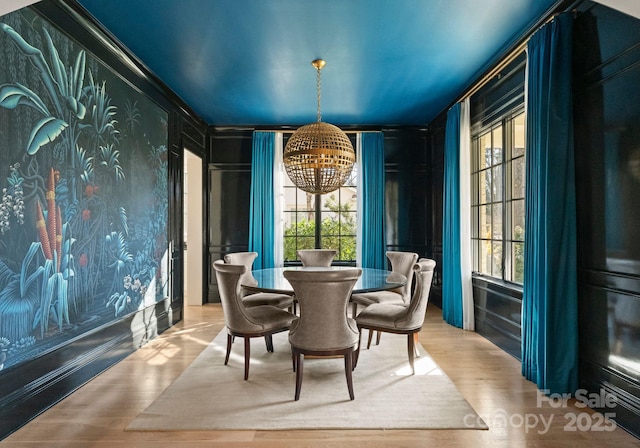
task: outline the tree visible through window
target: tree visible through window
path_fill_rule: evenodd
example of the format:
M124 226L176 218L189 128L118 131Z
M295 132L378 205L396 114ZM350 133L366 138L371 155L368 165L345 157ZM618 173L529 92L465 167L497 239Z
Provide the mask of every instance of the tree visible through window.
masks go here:
M525 190L525 114L519 111L506 116L483 129L472 138L472 225L473 269L479 273L518 283L523 283L524 269L525 208L524 204Z
M297 260L296 251L300 249L311 249L315 248L334 249L338 252L334 261L341 262L355 262L356 258L357 186L357 170L355 165L351 174L344 186L333 192L323 195L314 195L303 191L294 186L290 179L285 174L284 191L285 202L284 209L285 222L284 229L284 257L285 263Z

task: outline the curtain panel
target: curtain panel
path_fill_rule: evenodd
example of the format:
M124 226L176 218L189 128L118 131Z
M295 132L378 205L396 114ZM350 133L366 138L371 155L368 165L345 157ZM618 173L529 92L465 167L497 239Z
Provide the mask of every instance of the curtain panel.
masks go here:
M459 182L460 190L460 253L462 301L463 317L463 329L471 331L475 330L473 290L472 285L472 258L471 235L471 130L470 107L470 100L468 97L461 102L460 119L460 158L459 162L460 176Z
M363 132L358 135L357 148L358 178L358 230L357 247L359 266L367 268L387 269L386 253L385 208L385 181L384 158L384 136L382 132Z
M276 245L275 240L275 212L276 192L274 186L274 169L276 153L276 134L272 132L263 132L255 131L253 135L252 148L252 157L249 232L248 251L257 251L258 255L253 264L253 269L273 268L275 264ZM279 190L276 197L280 198Z
M284 240L285 218L284 212L285 206L284 186L286 173L283 158L283 132L274 132L274 157L273 172L274 180L273 184L274 192L274 227L273 236L274 258L274 267L280 267L284 266Z
M526 127L525 258L522 316L522 374L547 393L573 393L577 387L578 341L577 304L576 204L574 163L572 97L572 16L568 13L559 16L536 32L529 41L527 50Z
M470 134L469 99L455 105L448 111L445 131L443 209L443 260L442 273L443 279L442 302L443 319L451 325L469 330L474 330L474 313L471 278L471 270L470 191Z

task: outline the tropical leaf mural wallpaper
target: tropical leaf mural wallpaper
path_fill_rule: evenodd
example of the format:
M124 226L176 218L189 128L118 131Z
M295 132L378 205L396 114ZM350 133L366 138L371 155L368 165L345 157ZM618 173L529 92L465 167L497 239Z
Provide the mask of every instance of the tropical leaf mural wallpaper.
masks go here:
M132 88L79 45L68 38L28 8L0 17L0 370L16 365L85 332L160 301L167 295L167 113L145 96Z

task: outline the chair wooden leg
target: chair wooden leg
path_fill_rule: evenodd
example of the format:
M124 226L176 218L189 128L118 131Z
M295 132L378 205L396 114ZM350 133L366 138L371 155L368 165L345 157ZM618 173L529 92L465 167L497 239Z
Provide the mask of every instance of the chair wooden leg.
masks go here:
M371 344L373 334L373 330L369 329L368 336L367 349L369 349Z
M357 303L353 302L352 305L352 318L356 319L355 318L357 315Z
M350 352L345 353L344 357L345 363L345 371L347 383L350 399L354 401L353 383L352 379L353 361L353 351L348 351Z
M295 356L296 359L295 362L297 368L296 373L295 401L298 401L300 396L301 387L303 371L303 362L304 358L301 356L300 352L296 351Z
M379 345L380 344L381 336L381 331L377 331L376 341L376 345Z
M244 380L248 380L249 372L250 350L250 338L248 337L244 337L244 368L245 366L244 373Z
M414 339L413 334L408 334L407 337L408 347L408 352L409 362L411 369L413 375L415 375L414 362L414 356L415 352L414 345Z
M355 357L353 363L353 369L355 370L356 367L359 359L359 356L361 343L362 329L359 329L359 335L357 348L355 353Z
M413 333L414 341L414 345L415 357L421 357L418 347L419 341L418 332L414 332L416 333Z
M225 366L226 364L227 366L230 355L230 353L232 346L233 340L233 336L229 334L227 336L227 346L226 355L224 363Z
M265 338L266 348L267 352L274 352L273 344L272 339L272 335L267 335L263 338Z

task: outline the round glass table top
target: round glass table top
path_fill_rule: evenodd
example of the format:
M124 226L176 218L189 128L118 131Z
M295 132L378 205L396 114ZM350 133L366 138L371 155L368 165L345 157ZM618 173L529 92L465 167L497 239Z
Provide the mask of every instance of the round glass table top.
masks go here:
M251 271L256 283L251 281L243 284L243 286L253 289L268 292L282 292L289 293L294 291L290 284L285 278L283 274L284 270L330 270L355 269L352 267L341 266L317 267L291 266L256 270ZM360 268L363 271L356 283L352 292L353 294L391 289L403 286L407 281L406 276L386 270L367 268Z

